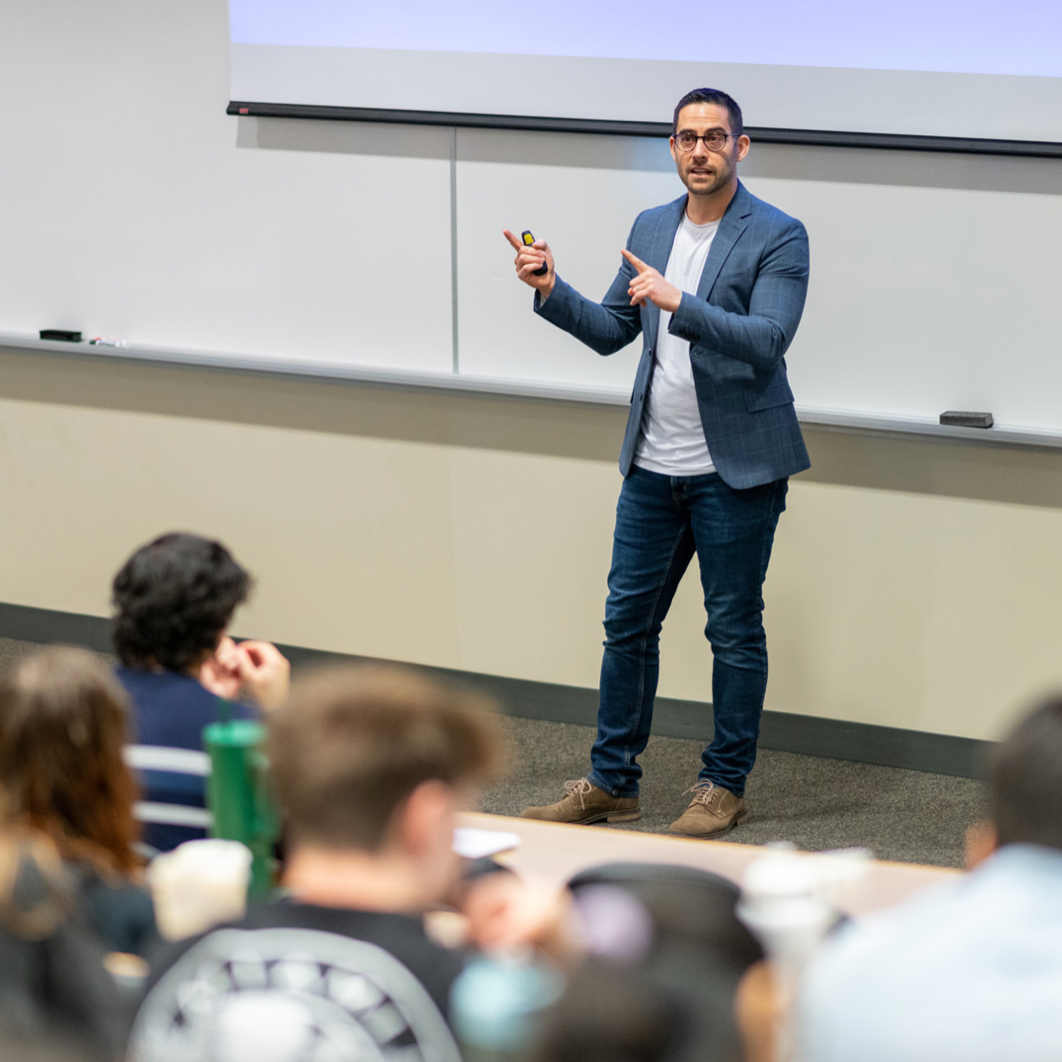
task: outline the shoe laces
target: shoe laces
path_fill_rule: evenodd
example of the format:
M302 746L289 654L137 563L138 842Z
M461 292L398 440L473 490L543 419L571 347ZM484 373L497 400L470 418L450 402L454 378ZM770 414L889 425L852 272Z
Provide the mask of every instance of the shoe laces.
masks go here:
M570 796L578 800L579 805L581 809L585 809L585 800L593 788L592 784L587 777L564 782L564 789L566 796Z
M721 798L722 790L710 781L700 781L684 792L688 794L692 794L690 804L701 804L709 808L716 797L716 793L719 793Z

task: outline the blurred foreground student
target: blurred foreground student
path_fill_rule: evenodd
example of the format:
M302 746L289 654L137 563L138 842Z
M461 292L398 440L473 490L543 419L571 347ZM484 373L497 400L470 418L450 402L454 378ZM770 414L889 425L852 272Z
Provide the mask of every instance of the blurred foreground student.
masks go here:
M153 904L140 882L140 864L133 847L138 831L131 811L136 787L122 756L126 733L125 695L106 668L88 651L52 647L25 659L0 678L0 1058L12 1062L35 1059L114 1062L119 1056L128 1028L128 1008L103 964L106 952L144 952L154 938Z
M459 1062L459 1053L449 1026L449 991L464 962L463 954L440 947L425 932L422 914L452 896L461 864L452 849L456 815L499 766L499 751L492 719L469 697L391 668L339 668L296 683L288 703L267 717L269 758L278 799L286 817L287 858L283 878L289 897L251 911L243 921L192 940L156 976L139 1011L131 1043L132 1058L143 1062L192 1060L293 1062L311 1057L370 1058L389 1056ZM494 940L506 940L504 905L496 896L480 908ZM513 905L514 918L529 937L551 928L548 912L537 926Z
M104 965L104 947L79 912L69 877L55 848L45 837L0 830L0 1059L11 1062L118 1062L128 1027L127 1007Z
M570 882L590 959L573 971L563 996L548 1014L543 1034L535 1049L533 1062L750 1062L743 1050L735 1006L736 992L750 973L762 966L763 950L735 914L740 891L734 884L714 874L684 866L615 864L583 870Z
M67 900L77 906L97 933L107 951L144 953L154 935L153 905L141 882L141 864L134 849L139 830L132 813L137 786L122 757L126 736L126 697L107 669L91 652L56 646L29 656L0 678L0 822L8 836L36 835L47 839L61 860Z
M133 700L135 744L129 755L140 772L145 804L141 806L145 842L157 851L167 850L182 842L204 836L209 819L204 810L204 778L206 766L201 737L204 726L221 718L255 716L255 707L231 703L245 692L259 708L268 710L283 701L289 684L289 663L271 643L247 640L237 644L225 634L237 607L247 599L252 579L221 543L192 534L172 532L136 550L113 581L113 643L121 664L116 674Z
M1062 712L1062 698L1055 697L1023 719L997 751L991 768L989 791L991 822L981 840L982 858L967 875L891 911L854 925L825 947L810 968L803 996L803 1058L810 1062L938 1062L952 1058L964 1062L1045 1062L1062 1058Z

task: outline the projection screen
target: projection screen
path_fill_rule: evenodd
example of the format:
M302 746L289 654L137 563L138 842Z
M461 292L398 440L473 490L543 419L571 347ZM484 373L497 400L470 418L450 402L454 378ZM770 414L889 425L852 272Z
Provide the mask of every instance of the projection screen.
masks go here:
M257 113L249 105L285 105L290 108L382 111L520 126L536 119L616 127L666 123L676 99L693 86L723 87L741 102L748 125L764 129L1062 144L1062 4L1055 0L1012 0L1003 10L982 0L895 0L887 5L820 0L745 0L700 8L653 9L633 0L551 0L533 5L505 0L466 0L451 6L417 0L386 5L333 0L230 0L233 113Z

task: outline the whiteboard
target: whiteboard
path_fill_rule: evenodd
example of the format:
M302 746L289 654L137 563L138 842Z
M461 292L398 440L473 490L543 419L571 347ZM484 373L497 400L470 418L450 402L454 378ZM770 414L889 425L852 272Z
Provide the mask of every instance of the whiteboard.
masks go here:
M786 361L799 409L934 421L944 409L990 410L1000 425L1050 431L1062 430L1062 366L1058 250L1062 243L1062 169L1056 162L860 150L834 151L755 143L742 169L748 189L806 223L811 246L811 279L805 315ZM559 274L590 298L601 298L619 265L619 253L638 210L682 194L665 141L459 130L458 184L459 309L462 368L480 374L630 387L633 349L603 360L541 320L530 320L530 291L512 278L512 255L496 233L525 226L552 244ZM621 377L608 362L623 359Z
M0 178L0 330L33 334L45 327L123 338L132 344L242 355L246 358L364 364L414 371L450 371L453 357L452 289L448 251L438 260L418 252L423 233L440 234L449 246L451 134L447 129L292 125L280 143L269 142L269 127L238 122L224 114L228 89L226 4L141 5L131 0L62 5L61 21L52 0L38 4L0 4L0 135L5 159Z

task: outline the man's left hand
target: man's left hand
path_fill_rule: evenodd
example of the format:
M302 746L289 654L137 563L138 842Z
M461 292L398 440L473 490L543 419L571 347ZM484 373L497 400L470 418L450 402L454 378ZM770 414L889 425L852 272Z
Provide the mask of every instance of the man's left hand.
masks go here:
M647 299L663 311L673 312L679 308L682 291L671 284L655 269L624 249L621 253L636 270L636 275L632 278L628 291L631 298L631 305L644 305Z
M268 711L278 706L286 699L290 683L290 663L271 643L255 640L245 640L236 646L238 653L235 659L244 686L261 709Z

